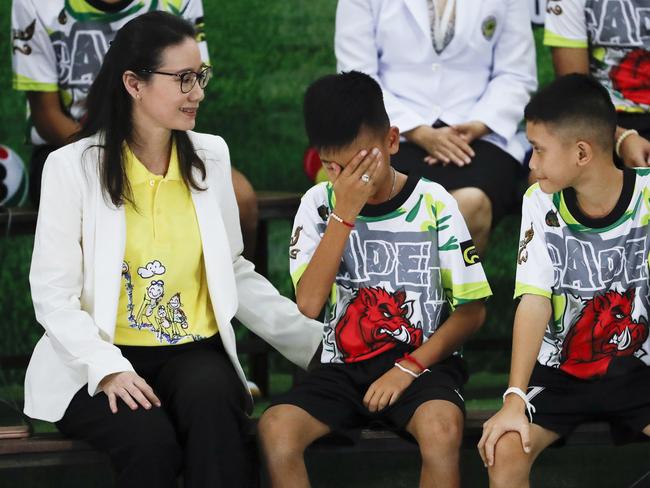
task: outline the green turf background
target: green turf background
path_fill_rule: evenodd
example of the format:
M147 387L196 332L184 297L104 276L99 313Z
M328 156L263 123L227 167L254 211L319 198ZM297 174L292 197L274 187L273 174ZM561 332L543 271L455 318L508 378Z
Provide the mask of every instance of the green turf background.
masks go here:
M274 2L254 0L220 1L204 0L207 40L216 75L210 85L198 119L197 130L222 135L229 144L233 163L244 172L257 189L303 191L310 185L301 168L302 155L306 146L301 117L301 100L305 87L318 76L335 71L335 60L333 52L334 0L287 0ZM7 240L0 237L0 355L29 353L42 331L33 321L27 278L32 241L29 236ZM489 301L489 318L480 336L509 336L512 325L512 291L519 219L510 215L495 230L485 265L495 296ZM10 1L2 1L0 5L0 57L3 68L0 72L0 142L15 149L27 160L29 148L23 145L25 96L11 89ZM270 259L271 277L284 294L290 292L286 245L290 231L289 223L278 223L271 227ZM504 369L508 361L508 353L487 353L469 358L473 369ZM541 30L535 30L540 82L546 82L553 76L548 51L541 47Z

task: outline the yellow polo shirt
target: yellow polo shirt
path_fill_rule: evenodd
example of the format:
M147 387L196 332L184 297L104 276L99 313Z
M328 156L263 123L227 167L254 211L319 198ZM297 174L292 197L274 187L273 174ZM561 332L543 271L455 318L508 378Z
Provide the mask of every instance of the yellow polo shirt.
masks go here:
M126 243L114 343L121 345L150 346L179 344L207 338L219 332L208 291L199 227L190 191L183 181L174 143L167 173L164 177L150 173L126 146L126 174L131 186L135 204L125 203L126 227Z

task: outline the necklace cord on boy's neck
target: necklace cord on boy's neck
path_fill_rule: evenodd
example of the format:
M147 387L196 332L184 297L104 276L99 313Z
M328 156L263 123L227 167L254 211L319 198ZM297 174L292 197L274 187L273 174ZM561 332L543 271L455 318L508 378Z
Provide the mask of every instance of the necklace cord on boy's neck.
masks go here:
M396 172L394 168L395 167L391 167L393 174L392 185L391 190L389 196L387 200L389 200L393 197L394 189L395 191L396 179Z

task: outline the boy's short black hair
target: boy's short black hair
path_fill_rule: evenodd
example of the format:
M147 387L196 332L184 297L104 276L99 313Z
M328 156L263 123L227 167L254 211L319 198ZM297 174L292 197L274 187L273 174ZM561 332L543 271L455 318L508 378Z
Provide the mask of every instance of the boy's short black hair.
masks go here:
M616 111L608 92L597 80L588 75L574 73L560 77L555 80L535 94L526 107L524 114L526 120L530 122L547 124L555 127L561 131L564 135L584 139L597 144L605 151L612 151L617 121Z
M342 73L324 76L310 85L305 94L303 107L304 121L309 143L318 150L345 147L354 141L363 127L382 134L391 126L384 106L382 91L379 85L371 76L355 71Z

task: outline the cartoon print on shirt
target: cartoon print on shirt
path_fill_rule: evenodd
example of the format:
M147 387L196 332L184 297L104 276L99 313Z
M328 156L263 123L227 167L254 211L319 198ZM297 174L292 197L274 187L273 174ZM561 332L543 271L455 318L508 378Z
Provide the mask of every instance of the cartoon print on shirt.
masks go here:
M648 336L648 326L646 318L642 316L636 322L632 317L636 289L632 287L622 293L612 290L585 301L584 307L566 336L562 350L559 369L579 378L586 379L605 376L614 357L628 357L637 355Z
M183 329L187 329L189 327L186 314L181 307L183 306L181 302L180 293L178 292L172 296L168 302L168 307L173 324L177 324L179 326ZM180 334L181 329L178 329Z
M140 330L148 330L156 335L156 339L162 343L175 344L183 340L202 340L203 336L191 333L187 315L183 308L180 291L175 293L169 298L165 306L163 299L165 295L165 282L160 279L152 279L146 287L145 293L136 315L134 315L135 306L133 302L133 295L134 285L130 271L130 265L124 260L121 269L127 295L127 316L130 327ZM158 260L154 260L141 267L137 268L137 273L140 278L146 279L162 275L166 272L166 267Z
M135 317L133 313L134 308L133 299L133 288L132 280L128 263L125 261L123 261L122 266L122 276L125 281L125 288L126 290L128 303L127 304L128 317L129 325L132 327L137 327L137 322Z
M163 305L158 305L157 309L157 313L156 320L158 324L158 331L157 335L158 339L162 342L162 338L163 334L171 335L171 330L172 324L169 319L167 315L167 311Z
M406 301L406 293L402 290L391 293L381 287L360 288L348 305L346 310L336 326L335 332L337 346L342 355L344 362L358 361L372 357L394 347L399 342L409 344L418 347L422 344L423 336L422 323L415 325L410 322L410 318L413 312L413 300Z
M160 302L164 294L164 282L161 280L153 280L147 288L146 291L143 302L140 307L136 320L139 328L145 327L149 327L156 331L157 329L153 324L151 320L154 311Z

